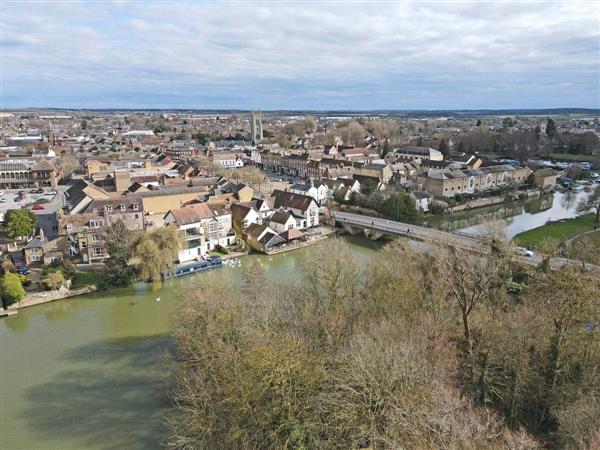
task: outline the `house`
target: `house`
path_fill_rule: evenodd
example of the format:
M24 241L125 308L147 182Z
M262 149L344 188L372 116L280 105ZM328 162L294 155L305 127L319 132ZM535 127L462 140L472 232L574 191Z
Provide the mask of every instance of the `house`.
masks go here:
M452 197L458 194L471 193L493 189L499 187L506 186L510 183L523 184L531 172L529 169L518 166L505 165L497 165L481 167L477 169L449 170L442 171L431 169L425 174L421 178L427 192L438 197Z
M421 211L425 212L429 211L430 206L432 197L430 194L424 191L413 191L410 195L415 201L416 205Z
M415 146L405 146L394 150L395 156L411 159L427 159L435 161L441 161L444 159L443 154L439 151L435 149L429 147Z
M232 218L232 226L238 235L250 225L254 223L262 223L262 218L252 201L246 204L240 203L235 203L230 206L230 210Z
M542 188L549 187L554 187L557 181L558 175L553 169L549 168L540 168L533 172L535 183L538 187Z
M393 173L392 166L386 163L380 164L382 163L354 163L354 174L359 175L369 176L378 178L381 182L387 183L391 178Z
M217 165L230 169L240 168L244 166L243 160L239 155L234 152L228 151L222 151L217 152L213 152L211 155L212 162Z
M140 231L144 229L144 216L143 205L139 198L131 197L117 197L108 199L93 200L82 207L80 202L77 209L73 208L65 214L60 215L58 222L59 235L67 238L67 251L71 257L79 257L83 263L92 263L101 262L109 257L106 247L105 238L108 227L120 220L132 231Z
M222 179L214 188L211 197L210 202L223 204L227 203L242 202L248 202L253 198L254 190L246 184L240 183L235 183L225 179Z
M269 226L278 233L280 234L290 229L296 228L296 219L292 213L288 211L276 211L270 218L269 222Z
M48 240L45 236L43 230L39 229L33 239L23 248L25 263L28 265L38 262L42 264L47 265L56 260L62 259L63 255L63 249L66 244L64 236L53 240Z
M289 192L295 193L303 195L307 195L313 197L319 206L322 206L329 199L330 195L329 188L326 184L319 182L314 182L311 178L310 183L306 184L294 184L289 188Z
M271 194L274 198L274 209L278 209L284 211L290 211L295 216L297 223L295 228L302 229L315 227L319 225L319 208L314 198L310 196L289 192L276 190Z
M236 241L235 234L232 228L232 215L230 211L204 202L180 208L170 210L163 218L164 224L168 226L177 226L184 243L184 248L178 252L178 261L181 263L190 261L207 256L209 252L218 246L225 247L233 245Z
M35 163L35 165L31 168L32 182L36 185L42 187L56 187L61 178L61 171L58 163L54 163L45 159L41 159Z
M246 241L250 247L258 251L265 252L265 253L271 251L276 246L285 242L285 240L276 233L273 229L266 225L252 224L245 230Z

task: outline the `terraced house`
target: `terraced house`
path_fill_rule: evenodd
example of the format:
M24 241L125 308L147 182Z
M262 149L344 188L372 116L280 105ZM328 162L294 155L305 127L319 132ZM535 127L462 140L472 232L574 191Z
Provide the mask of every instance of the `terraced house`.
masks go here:
M143 205L140 199L129 197L118 197L104 200L93 200L79 211L73 209L69 212L58 215L59 235L67 237L67 249L69 257L79 258L82 263L95 263L104 261L109 255L106 248L106 233L109 227L119 220L123 221L128 229L132 231L140 231L144 229L144 222Z
M452 197L458 194L473 193L493 189L499 187L505 187L512 183L523 185L531 172L530 169L511 165L494 165L475 169L453 170L435 170L431 169L421 177L427 192L437 197Z
M226 248L236 243L236 237L232 227L232 215L229 210L203 202L180 208L170 210L164 217L163 221L166 226L176 226L184 242L183 248L178 252L178 262L182 263L191 261L208 256L209 252L219 246Z

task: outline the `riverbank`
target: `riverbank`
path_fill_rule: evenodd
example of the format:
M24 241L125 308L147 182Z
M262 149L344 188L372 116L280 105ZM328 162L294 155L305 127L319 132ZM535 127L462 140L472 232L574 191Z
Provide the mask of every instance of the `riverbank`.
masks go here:
M517 234L513 240L517 245L533 249L537 249L541 242L548 238L556 240L556 250L563 242L571 240L582 234L594 231L595 219L595 214L588 214L570 219L565 219L554 222ZM600 233L593 233L590 237L600 242Z
M90 285L72 289L70 289L64 286L57 290L45 291L30 293L26 294L24 298L20 301L12 304L8 306L7 310L18 310L24 308L43 304L54 301L87 294L97 291L96 285Z
M449 207L450 211L454 212L460 212L469 211L474 209L483 208L496 205L505 204L505 195L502 196L496 196L479 198L462 203ZM531 190L520 191L519 194L524 194L524 198L539 197L540 193L540 189L529 189ZM511 201L518 201L515 199Z
M273 250L266 252L266 254L270 256L273 255L303 248L308 246L313 245L321 241L330 237L331 235L336 233L336 229L332 227L320 226L318 235L308 235L307 240L303 241L293 241L283 245L285 246L280 246Z

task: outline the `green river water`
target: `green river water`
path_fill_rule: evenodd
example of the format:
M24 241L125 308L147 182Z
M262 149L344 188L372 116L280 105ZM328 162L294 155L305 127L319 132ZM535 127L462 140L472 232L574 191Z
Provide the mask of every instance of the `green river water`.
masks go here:
M182 293L190 289L200 289L208 274L196 274L166 283L156 290L145 284L139 284L132 288L99 293L50 303L21 310L17 315L0 320L0 449L160 449L159 441L163 432L162 420L169 407L165 386L170 347L169 334L170 317ZM298 260L309 248L272 256L252 256L239 259L242 265L248 264L251 258L260 258L269 278L281 280L298 280ZM381 244L358 238L348 238L352 251L359 258L367 260ZM227 280L239 281L240 267L224 267L212 271Z

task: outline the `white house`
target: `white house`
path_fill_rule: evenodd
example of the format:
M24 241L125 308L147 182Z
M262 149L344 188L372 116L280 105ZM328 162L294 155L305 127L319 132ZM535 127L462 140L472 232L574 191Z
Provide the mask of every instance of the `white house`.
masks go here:
M328 186L324 183L318 182L314 183L312 179L309 184L295 184L290 187L289 192L310 196L314 198L319 206L322 206L326 202L330 195L330 191Z
M310 196L285 191L275 190L272 194L274 198L274 208L281 211L288 211L292 213L296 220L296 228L301 230L318 226L319 224L319 207L315 199Z
M415 201L417 208L425 212L429 210L431 202L432 196L428 193L424 191L415 191L410 194Z
M231 205L230 208L233 224L234 222L234 228L239 231L246 229L250 225L254 223L262 224L262 218L261 216L254 206L253 202L249 202L247 203L236 203ZM240 228L236 228L237 225Z
M276 211L271 217L269 222L269 226L278 233L280 234L290 229L295 228L297 224L297 220L291 212L287 211Z
M216 246L227 247L235 244L236 240L232 227L232 217L230 211L215 207L206 203L199 203L184 207L170 210L164 217L164 224L177 226L184 241L184 248L179 251L178 259L180 263L191 261L208 255Z
M225 151L223 152L213 152L212 157L213 163L230 169L241 168L245 165L241 157L233 152Z

